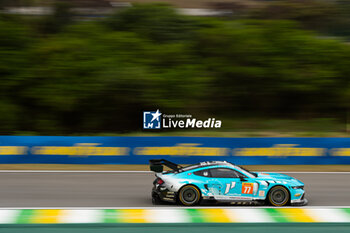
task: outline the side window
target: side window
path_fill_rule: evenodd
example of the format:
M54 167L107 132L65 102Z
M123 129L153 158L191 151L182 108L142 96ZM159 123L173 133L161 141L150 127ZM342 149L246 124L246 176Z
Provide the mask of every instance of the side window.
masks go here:
M234 170L226 168L212 168L214 169L210 169L211 177L218 178L239 178L239 174Z
M237 175L238 176L236 177L247 178L247 176L243 174L238 171L234 170L234 171Z
M203 169L205 170L202 170L194 172L194 174L199 176L210 177L210 174L208 169Z

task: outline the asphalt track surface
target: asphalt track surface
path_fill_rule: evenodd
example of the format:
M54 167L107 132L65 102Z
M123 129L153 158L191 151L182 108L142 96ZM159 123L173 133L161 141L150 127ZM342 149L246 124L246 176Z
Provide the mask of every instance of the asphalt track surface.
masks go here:
M150 196L154 174L149 172L94 172L0 172L0 207L4 208L13 207L20 207L24 208L37 207L57 208L71 207L153 207ZM309 206L350 206L350 173L285 173L305 182L306 196L309 201Z

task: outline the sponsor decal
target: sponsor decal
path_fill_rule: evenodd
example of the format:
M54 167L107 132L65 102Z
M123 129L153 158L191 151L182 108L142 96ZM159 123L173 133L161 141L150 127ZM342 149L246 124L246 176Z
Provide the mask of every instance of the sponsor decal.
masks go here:
M157 155L182 156L228 156L229 154L229 148L213 147L203 147L202 144L196 143L180 143L173 146L156 147L152 146L148 147L137 147L133 149L133 154L136 155L146 155L150 156Z
M235 187L236 182L230 182L232 183L227 183L226 186L225 193L223 194L227 194L230 190L231 189Z
M259 191L259 196L265 196L265 191Z
M254 183L242 183L242 194L252 194L253 192L253 187Z
M235 148L232 153L233 155L238 156L264 156L276 157L299 156L325 156L327 152L327 148L302 147L298 147L301 145L297 144L275 144L271 147L263 147L253 148L255 147L247 148Z
M219 195L214 195L214 198L218 200L252 200L252 198L251 197L235 196Z

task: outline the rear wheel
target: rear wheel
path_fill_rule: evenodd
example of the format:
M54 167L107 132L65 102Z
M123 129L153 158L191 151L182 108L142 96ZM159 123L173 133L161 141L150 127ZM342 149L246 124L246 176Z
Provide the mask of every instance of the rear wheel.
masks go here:
M290 198L290 195L288 191L285 187L281 186L275 186L270 190L268 196L269 203L275 206L283 206L287 204Z
M201 195L199 190L196 186L192 185L185 185L179 192L179 201L182 205L191 206L195 205L200 201Z

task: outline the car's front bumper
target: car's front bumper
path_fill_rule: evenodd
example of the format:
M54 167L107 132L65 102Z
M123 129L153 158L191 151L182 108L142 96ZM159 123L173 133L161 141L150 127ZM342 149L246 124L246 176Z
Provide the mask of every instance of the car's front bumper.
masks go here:
M301 202L296 202L290 204L293 206L304 206L308 204L308 201L305 197L305 199L300 201Z
M291 200L291 205L296 206L304 206L308 204L308 201L305 197L305 192L300 199Z

